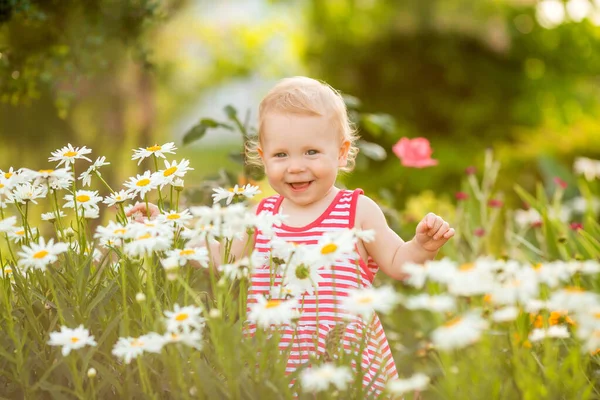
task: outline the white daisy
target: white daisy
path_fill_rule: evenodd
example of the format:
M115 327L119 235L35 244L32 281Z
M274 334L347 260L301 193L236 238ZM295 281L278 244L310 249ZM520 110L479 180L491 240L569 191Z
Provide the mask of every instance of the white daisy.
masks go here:
M295 294L299 295L306 292L311 296L314 292L314 288L318 286L323 279L316 265L310 262L305 246L297 246L293 256L289 258L289 263L281 266L283 277L283 284L289 288Z
M257 194L261 192L258 186L254 186L250 184L247 184L243 186L238 186L237 184L232 188L225 189L223 188L214 188L213 191L216 192L212 194L213 199L213 203L217 203L222 200L226 200L226 205L229 205L236 196L241 197L252 198Z
M85 146L81 147L74 147L69 143L67 146L55 151L51 153L53 155L48 159L50 162L55 161L59 161L58 167L64 163L68 167L69 165L74 163L76 159L85 159L91 162L92 161L88 158L83 155L93 152Z
M429 386L430 379L426 374L418 373L406 379L394 379L387 382L386 388L389 393L396 396L402 395L406 393L425 390Z
M23 183L16 186L13 189L7 196L8 200L12 202L17 202L23 204L30 201L36 204L38 203L34 199L41 198L45 198L47 194L47 189L45 186L37 185L32 184L27 182L28 183Z
M47 170L31 171L34 178L34 185L49 186L52 190L61 190L70 188L72 183L74 179L72 171L67 168L58 168L54 170L51 169Z
M16 228L16 216L9 216L9 217L2 219L0 219L0 233L13 232Z
M14 243L18 243L25 239L26 235L25 228L22 226L18 227L15 227L12 231L7 231L8 236L12 239ZM30 227L31 232L30 239L33 237L37 236L38 232L37 228L33 227Z
M127 200L131 200L135 198L135 194L127 190L119 190L121 191L111 193L111 194L104 198L102 202L109 207L111 207L115 205L123 202Z
M179 227L184 225L193 219L193 217L190 212L190 211L186 209L180 212L173 210L163 214L158 215L156 219L157 222L166 223L172 223Z
M520 312L519 308L512 306L508 306L494 311L491 316L491 319L496 322L505 322L514 321L518 316Z
M272 325L276 325L287 324L297 317L298 313L296 309L298 306L298 301L295 299L286 300L274 299L268 300L262 296L256 297L257 303L249 305L250 310L248 317L249 320L255 322L260 327L266 328Z
M273 227L279 227L286 220L287 216L282 214L274 214L270 211L262 210L257 216L256 214L252 223L261 233L269 237L274 237L274 232Z
M39 269L45 271L46 266L58 260L57 255L67 251L68 247L65 243L58 242L55 245L53 239L50 239L47 244L42 236L40 238L38 243L33 242L28 246L23 246L22 251L18 253L20 258L18 264L26 269L31 268Z
M138 174L136 177L130 177L128 182L123 183L127 187L132 194L137 195L143 200L146 193L157 188L157 186L152 180L152 176L150 171L146 171L141 175Z
M353 381L353 377L350 368L346 366L337 366L331 363L326 363L319 366L308 368L301 371L300 376L300 381L304 390L308 392L316 392L328 390L330 385L332 385L339 390L346 390L348 384Z
M336 234L325 232L320 238L318 243L315 247L315 262L320 266L331 267L335 262L344 258L351 257L355 254L355 238L350 234L344 231L340 234Z
M147 334L136 338L135 337L119 338L112 351L113 355L123 360L128 365L131 361L131 360L136 358L144 352L160 353L165 343L165 340L163 336L155 332L151 332Z
M579 157L575 159L573 169L576 174L583 175L587 181L591 181L597 178L600 178L600 161L583 157Z
M400 300L399 294L390 286L383 286L378 288L371 287L348 290L348 296L341 299L341 302L344 308L353 314L361 316L366 319L369 319L375 311L387 314L397 305Z
M524 210L520 209L514 211L514 218L516 223L520 228L524 228L529 227L535 224L542 222L542 217L538 211L533 208L529 208L528 210Z
M494 272L485 264L474 262L476 263L470 263L462 264L452 276L448 283L448 292L453 295L458 296L467 296L467 297L487 294L492 290L495 284Z
M569 338L570 336L567 326L561 325L553 325L546 329L533 329L528 338L531 342L535 342L540 341L546 338Z
M409 297L405 302L405 307L409 309L423 309L435 312L453 312L456 308L456 300L453 296L441 294L442 295L431 295L425 293Z
M177 249L171 250L166 253L167 257L177 259L180 266L184 266L190 261L194 261L200 264L202 267L207 268L209 261L208 250L203 247L186 247L182 249Z
M218 268L223 274L227 279L234 280L240 279L249 278L252 270L253 270L253 265L251 261L247 256L243 258L232 263L219 265Z
M126 237L129 227L121 225L113 221L109 221L108 226L98 226L94 235L94 238L98 238L105 241L109 241L121 243L121 240Z
M150 233L145 233L137 237L133 240L125 244L125 248L124 249L127 255L135 258L150 254L155 251L164 251L170 249L172 242L172 237L163 235L153 235Z
M450 350L462 348L471 345L479 340L483 332L488 326L487 322L476 314L472 313L461 317L457 317L449 321L432 332L431 337L433 343L435 347L441 350Z
M600 304L600 299L597 293L586 291L579 287L567 287L554 292L548 301L548 305L550 309L559 310L564 310L568 312L577 312L575 313L583 312L587 309L592 308L597 308Z
M163 336L166 343L182 343L190 347L200 350L202 347L202 335L200 331L196 330L194 330L187 332L172 332L174 331L166 332Z
M157 171L153 176L155 183L162 188L164 186L168 184L172 184L174 180L179 178L183 178L187 172L194 169L189 167L189 161L183 158L180 163L173 161L170 163L166 160L164 161L165 169Z
M75 198L72 194L63 196L66 201L67 201L62 208L75 208L75 203L77 204L78 210L82 208L85 210L99 210L98 202L102 201L102 197L98 195L98 191L81 190L77 190Z
M63 356L67 356L72 350L76 350L88 346L96 346L97 344L94 339L94 336L90 335L88 330L83 327L81 324L78 328L72 329L62 325L60 332L50 332L50 339L47 343L52 346L62 346L62 352Z
M93 173L96 172L100 176L99 168L106 165L110 165L110 162L105 162L106 158L107 157L103 156L96 159L92 165L84 172L80 175L78 179L82 181L82 186L91 186L91 178Z
M144 159L153 155L157 157L166 158L164 154L169 153L174 154L176 149L174 142L170 142L161 146L156 144L153 146L145 148L133 149L134 153L131 160L139 159L138 164L139 166Z
M99 209L95 209L91 208L91 209L84 208L83 217L83 218L88 219L97 219L100 217L99 213Z
M46 221L53 222L56 220L57 216L57 214L54 212L50 212L46 213L42 213L41 216L42 220ZM58 213L58 216L61 218L67 217L65 216L67 215L63 213L61 209Z
M165 311L164 314L166 318L167 330L171 332L178 332L180 331L189 332L192 328L200 330L205 326L205 319L199 315L201 315L202 311L199 307L193 306L187 306L181 307L175 303L173 311Z

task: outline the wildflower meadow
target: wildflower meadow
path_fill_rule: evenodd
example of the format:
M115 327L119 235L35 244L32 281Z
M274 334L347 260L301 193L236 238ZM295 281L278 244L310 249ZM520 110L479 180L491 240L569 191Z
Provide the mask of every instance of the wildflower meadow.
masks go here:
M118 188L109 187L101 173L112 165L104 156L92 161L90 148L68 145L53 152L42 169L10 168L0 173L0 264L0 399L348 399L383 398L467 399L600 399L599 371L600 327L600 203L600 161L578 157L571 172L578 196L564 199L567 183L558 178L530 193L515 183L514 189L524 206L511 210L494 186L502 166L487 152L484 164L469 168L458 188L452 225L458 233L434 262L405 265L406 279L394 282L380 273L373 288L354 289L344 300L346 307L367 320L377 313L382 320L398 369L400 379L387 382L384 393L375 393L362 383L361 353L368 345L366 332L358 332L355 343L341 343L335 332L325 338L326 349L291 374L286 374L287 354L279 350L280 326L294 326L302 313L304 293L318 293L320 276L335 259L352 256L358 240L377 240L370 231L350 230L334 235L324 234L316 246L294 246L273 236L286 215L253 212L253 205L262 194L258 186L247 183L213 190L213 206L192 204L185 200L185 174L195 167L192 161L177 158L174 142L133 150L132 161L155 166L131 177ZM230 256L232 242L258 230L272 237L269 257L255 253L240 260ZM253 269L268 266L271 276L271 295L248 306L249 277ZM157 204L159 215L126 215L137 202ZM399 158L406 155L403 149L396 148Z

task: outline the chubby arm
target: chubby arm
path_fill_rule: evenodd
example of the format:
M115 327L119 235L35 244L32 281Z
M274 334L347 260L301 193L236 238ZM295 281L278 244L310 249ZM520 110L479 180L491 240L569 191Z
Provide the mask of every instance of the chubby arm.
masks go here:
M374 201L365 196L360 196L357 205L356 224L360 229L367 230L371 229L375 231L375 240L364 244L366 250L383 272L394 279L401 279L405 277L402 270L403 264L407 262L421 263L435 258L440 247L448 241L454 234L454 230L440 217L432 213L427 214L418 224L414 238L406 242L389 227L382 211Z

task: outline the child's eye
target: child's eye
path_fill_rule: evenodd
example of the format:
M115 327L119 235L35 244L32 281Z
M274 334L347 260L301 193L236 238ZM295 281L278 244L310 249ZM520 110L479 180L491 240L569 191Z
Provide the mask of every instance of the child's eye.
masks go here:
M274 157L277 158L282 158L286 156L286 153L283 153L282 152L274 154Z
M313 149L309 150L307 152L308 155L314 155L318 154L318 151Z

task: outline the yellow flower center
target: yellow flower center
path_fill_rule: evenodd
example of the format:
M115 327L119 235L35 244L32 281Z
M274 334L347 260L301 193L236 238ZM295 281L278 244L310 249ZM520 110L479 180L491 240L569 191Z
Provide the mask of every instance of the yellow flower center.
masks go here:
M144 342L136 338L137 339L132 340L130 344L133 347L142 347L144 344Z
M6 179L8 179L13 176L13 173L9 172L6 172L4 175Z
M164 171L163 176L167 177L171 175L177 171L177 167L176 166L168 168Z
M77 152L73 151L68 151L64 153L63 156L68 157L73 157L77 155Z
M6 186L4 184L0 183L0 189L4 188Z
M175 333L173 331L171 334L171 339L173 340L177 340L179 337L180 336Z
M14 233L20 236L24 235L25 233L25 231L24 230L21 230L17 231Z
M12 274L13 271L12 268L8 267L7 266L4 270L5 274Z
M126 229L122 228L118 228L113 231L114 234L124 234L126 233Z
M171 214L166 217L169 220L175 220L180 219L180 215L178 214Z
M462 318L458 317L455 318L449 321L444 324L445 327L451 327L461 322Z
M161 146L157 145L153 145L155 146L147 147L147 150L153 152L161 150Z
M80 195L76 197L76 198L78 202L83 203L90 201L90 196L86 195Z
M139 240L148 239L152 237L152 235L148 233L148 234L143 235L137 238Z
M570 287L565 287L565 291L566 291L570 293L583 293L584 291L582 288L573 286L568 286Z
M48 255L49 254L48 251L44 250L41 250L33 255L34 258L37 259L41 259Z
M534 270L540 270L542 268L543 264L541 263L536 263L538 264L534 264L533 267Z
M145 178L140 180L136 183L136 187L137 186L141 187L146 186L150 183L150 179Z
M459 268L460 271L467 271L473 269L475 267L474 263L464 263L466 264L462 264Z
M72 343L77 343L80 339L76 337L72 337L71 340Z
M175 318L176 321L181 322L187 320L189 317L190 316L186 313L179 313Z
M600 312L597 312L593 314L594 318L599 319L600 319Z
M236 188L235 187L233 188L229 188L228 191L232 193L238 194L243 192L243 188L238 188L240 187Z
M337 245L333 243L330 243L322 247L321 252L321 254L325 255L333 253L338 249L338 247Z
M281 302L281 300L270 300L266 302L265 308L274 308L278 306Z
M195 250L191 249L186 249L181 251L180 250L180 255L182 256L195 254Z
M360 304L368 304L373 302L373 298L370 296L365 296L361 297L356 301Z

